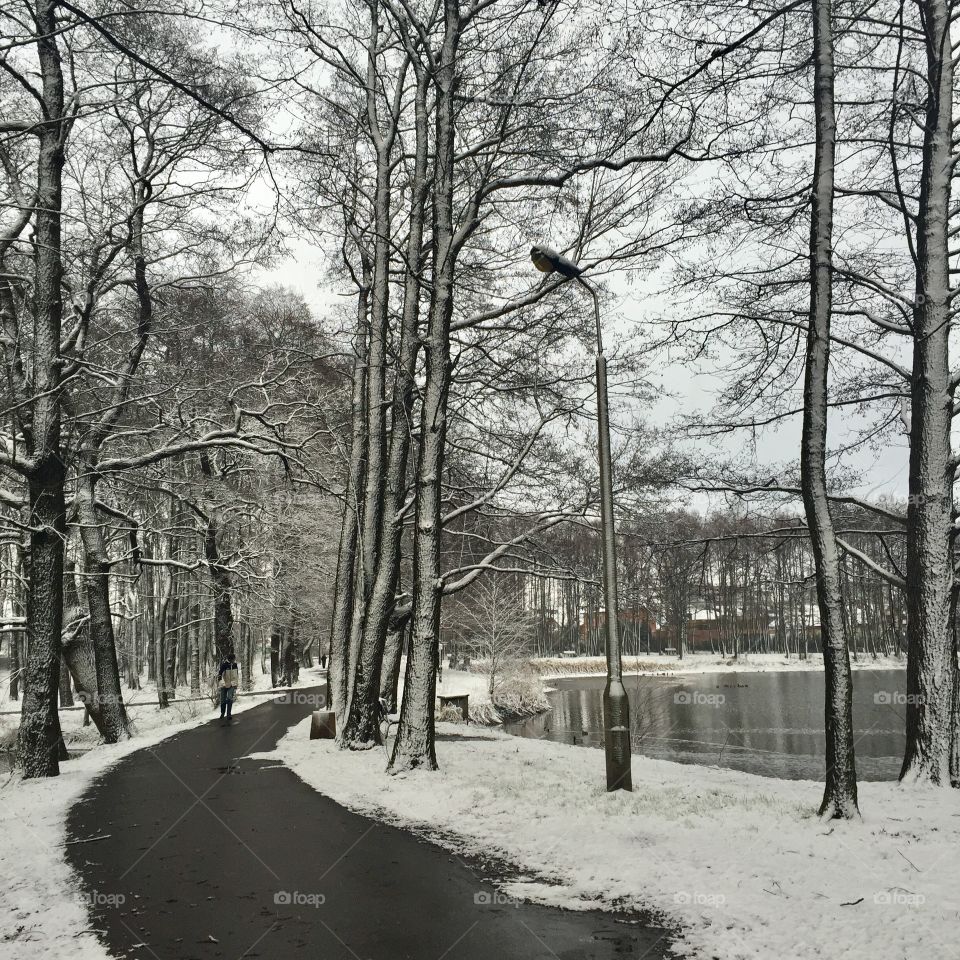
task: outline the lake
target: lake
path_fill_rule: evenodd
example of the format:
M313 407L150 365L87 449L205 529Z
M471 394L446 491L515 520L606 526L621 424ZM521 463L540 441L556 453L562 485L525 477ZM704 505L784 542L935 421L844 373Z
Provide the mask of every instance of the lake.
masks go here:
M658 759L720 766L777 778L822 780L824 769L823 672L797 671L623 677L630 698L633 752ZM853 705L858 779L866 780L896 780L904 749L905 670L855 670ZM549 680L551 711L504 727L510 734L600 748L602 744L602 696L604 676Z

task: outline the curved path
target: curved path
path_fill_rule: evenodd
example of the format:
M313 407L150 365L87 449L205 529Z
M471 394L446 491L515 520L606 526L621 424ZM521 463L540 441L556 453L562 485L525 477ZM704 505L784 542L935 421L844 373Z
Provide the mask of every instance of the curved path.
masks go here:
M307 786L284 766L242 758L252 752L271 750L287 729L305 716L311 707L274 700L240 714L229 727L216 720L134 753L95 781L68 817L68 837L78 840L109 835L104 839L67 845L67 856L84 885L92 922L112 956L161 960L264 958L278 960L585 960L664 957L667 946L666 931L592 912L570 912L534 905L508 903L470 867L441 848L398 829L352 813Z

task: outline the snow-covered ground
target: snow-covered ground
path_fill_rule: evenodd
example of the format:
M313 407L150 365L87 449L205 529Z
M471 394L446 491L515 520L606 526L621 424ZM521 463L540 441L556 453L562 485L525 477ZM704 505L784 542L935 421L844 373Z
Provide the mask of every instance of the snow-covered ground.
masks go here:
M26 780L9 774L0 781L0 933L0 960L105 960L109 956L88 925L85 900L63 855L67 812L92 780L130 753L215 717L216 712L209 699L196 702L172 701L169 709L161 711L155 706L136 706L139 701L156 700L155 688L145 685L143 690L132 692L130 715L134 720L134 737L117 745L95 745L95 728L82 728L82 711L63 711L61 717L68 742L88 742L89 750L62 764L59 778ZM238 714L262 702L264 698L241 694L232 711ZM260 690L269 689L270 678L255 670L254 688ZM317 670L301 670L301 686L318 682Z
M797 671L823 671L823 658L821 654L810 654L806 659L780 654L756 654L742 655L736 659L719 657L715 654L689 653L681 660L674 656L623 656L622 661L623 672L630 674L661 675L686 673ZM530 662L545 677L576 676L606 673L606 661L604 657L537 658ZM873 657L862 655L851 663L852 669L875 670L905 668L906 658L890 657Z
M461 852L506 859L524 870L525 878L504 884L503 894L575 908L638 909L654 912L679 927L678 954L708 960L903 960L960 955L960 798L956 792L868 782L860 786L861 823L821 823L815 814L822 788L816 782L775 780L732 771L633 757L634 793L605 793L602 754L560 744L511 737L496 730L442 725L438 749L440 772L387 776L381 751L340 752L328 741L309 741L306 721L292 730L274 754L317 790L358 811L418 830ZM458 739L445 741L441 734L455 732Z

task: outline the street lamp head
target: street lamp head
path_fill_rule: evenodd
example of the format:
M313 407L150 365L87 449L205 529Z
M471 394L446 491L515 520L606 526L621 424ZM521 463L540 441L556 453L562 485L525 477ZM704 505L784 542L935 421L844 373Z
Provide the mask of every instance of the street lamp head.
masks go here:
M535 267L541 272L548 274L556 272L567 278L574 278L580 276L582 271L575 263L552 249L544 246L534 245L530 251L530 257Z
M544 273L549 274L553 272L555 268L553 262L554 253L546 248L535 245L530 248L530 258L537 270Z

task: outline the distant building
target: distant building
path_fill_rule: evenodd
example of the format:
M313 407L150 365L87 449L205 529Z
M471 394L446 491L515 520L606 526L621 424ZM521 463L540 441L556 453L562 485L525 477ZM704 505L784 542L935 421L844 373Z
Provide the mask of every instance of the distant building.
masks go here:
M641 630L650 632L652 637L657 634L659 627L654 614L647 608L643 606L619 609L617 620L621 632ZM597 611L587 611L582 615L579 632L581 639L585 639L605 629L607 620L606 611L602 609Z
M699 610L692 617L684 622L682 632L685 650L692 652L730 652L736 649L743 652L768 650L775 646L778 635L778 625L776 619L762 613L744 616L718 616L711 611ZM779 637L787 636L790 647L794 647L805 638L807 649L817 649L820 637L819 621L811 622L809 617L806 623L781 625ZM676 623L666 623L661 630L661 638L664 646L679 648L681 632Z

